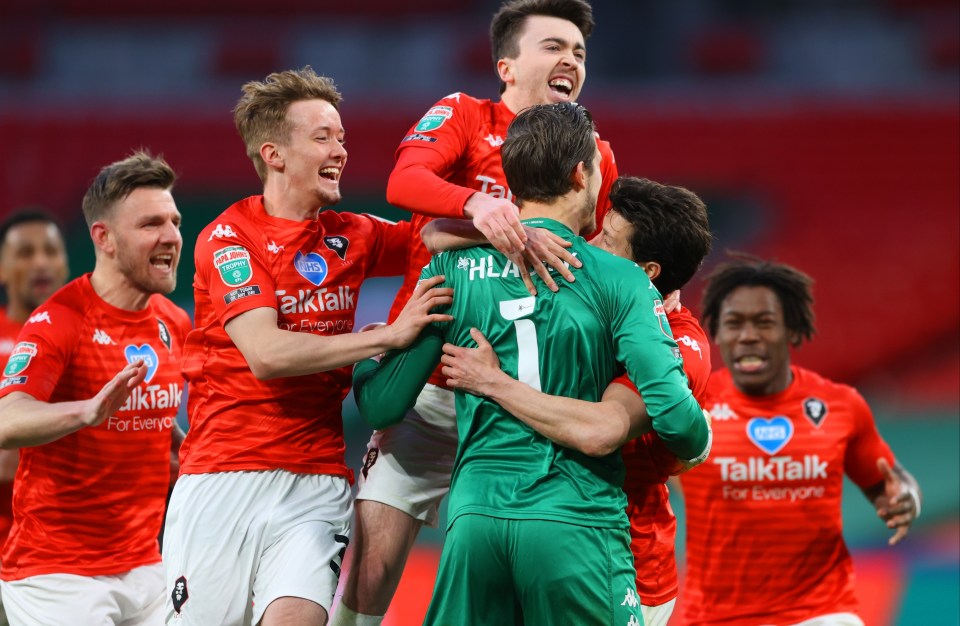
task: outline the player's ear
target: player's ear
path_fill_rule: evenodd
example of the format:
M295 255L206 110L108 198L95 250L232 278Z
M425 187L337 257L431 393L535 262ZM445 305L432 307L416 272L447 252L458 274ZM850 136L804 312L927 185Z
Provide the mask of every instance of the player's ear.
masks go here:
M571 174L571 181L574 191L579 191L586 188L587 178L586 164L582 161L578 162Z
M266 142L261 145L259 152L261 158L269 168L281 170L283 169L284 161L283 157L279 150L277 144L270 142Z
M96 249L101 250L109 255L115 251L115 246L108 227L103 221L97 221L92 224L90 228L90 235Z
M502 58L497 61L496 68L498 76L503 83L509 85L516 81L515 80L513 69L513 60L506 58Z
M648 262L640 264L651 281L655 280L661 273L662 269L659 263L654 261L648 261Z

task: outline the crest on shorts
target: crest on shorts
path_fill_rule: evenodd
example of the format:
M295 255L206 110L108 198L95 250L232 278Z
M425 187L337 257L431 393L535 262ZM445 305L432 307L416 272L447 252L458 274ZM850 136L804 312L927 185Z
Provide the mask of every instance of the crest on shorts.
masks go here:
M177 614L181 613L182 606L185 604L189 597L186 578L182 576L176 580L171 594L174 610Z
M826 403L820 399L815 397L808 397L802 403L804 415L813 423L815 427L819 428L821 424L827 415L828 411L828 407Z
M379 448L370 448L367 452L364 458L364 462L361 470L362 476L366 479L370 470L376 462L379 456Z

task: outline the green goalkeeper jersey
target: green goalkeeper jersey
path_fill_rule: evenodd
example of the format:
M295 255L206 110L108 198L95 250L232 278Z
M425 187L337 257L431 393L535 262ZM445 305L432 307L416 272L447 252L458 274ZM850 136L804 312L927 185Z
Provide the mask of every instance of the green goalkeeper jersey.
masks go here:
M591 246L565 226L551 219L524 220L525 225L545 228L574 243L571 251L584 262L581 269L572 268L576 282L560 282L560 292L553 293L541 284L536 297L529 295L515 266L493 248L486 246L447 252L434 256L420 278L445 275L445 285L454 289L454 300L448 311L455 321L429 327L408 350L388 354L379 366L369 360L358 365L355 375L356 396L362 415L378 427L404 415L440 358L443 340L461 346L476 346L469 334L471 326L480 329L493 346L506 373L546 393L597 402L622 365L641 391L655 430L674 453L684 460L699 456L707 446L708 429L701 410L691 395L658 293L642 269L634 263ZM546 519L598 527L626 527L623 465L619 452L602 457L592 457L549 441L490 400L459 391L455 392L459 444L452 477L448 515L451 524L460 514L475 513L510 519Z

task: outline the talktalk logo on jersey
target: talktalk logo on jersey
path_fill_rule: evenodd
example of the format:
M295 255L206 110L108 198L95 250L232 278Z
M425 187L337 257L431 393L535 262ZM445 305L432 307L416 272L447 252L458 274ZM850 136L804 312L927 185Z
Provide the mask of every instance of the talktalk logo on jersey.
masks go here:
M9 357L3 372L4 377L11 378L26 370L34 356L38 353L36 344L29 342L19 342L13 349Z
M133 363L138 360L143 360L147 368L147 373L144 382L149 383L156 373L159 364L159 360L156 352L149 343L138 346L131 344L124 347L124 355L128 363Z
M316 286L320 286L326 278L328 273L328 267L326 262L320 254L316 252L310 252L305 255L299 249L295 255L294 264L295 268L301 276Z
M160 384L135 387L126 401L117 412L130 411L143 412L158 409L176 409L181 405L183 388L181 384L173 383L167 383L165 386ZM173 418L152 418L161 422L156 425L156 429L169 428L172 424L168 422ZM134 426L132 430L146 430L151 429L148 422L141 427ZM129 430L121 426L116 426L116 430ZM112 417L111 420L119 420L120 418ZM151 418L144 418L144 421Z
M280 312L286 315L315 312L350 310L356 308L356 292L348 286L341 286L332 291L326 288L315 290L308 289L304 290L297 290L297 295L288 295L287 290L278 290L274 293L278 296Z
M513 202L514 196L505 184L501 184L494 178L482 175L476 175L475 180L480 183L480 191L496 198L503 198Z
M728 482L735 482L782 481L827 479L827 472L828 462L820 460L819 454L809 454L800 459L795 459L790 456L774 457L767 459L760 457L750 457L743 461L739 460L735 457L714 457L712 462L720 467L721 479Z
M784 448L791 439L794 432L794 427L791 420L783 416L777 416L770 418L754 417L748 421L746 428L748 438L760 449L770 455L774 455Z

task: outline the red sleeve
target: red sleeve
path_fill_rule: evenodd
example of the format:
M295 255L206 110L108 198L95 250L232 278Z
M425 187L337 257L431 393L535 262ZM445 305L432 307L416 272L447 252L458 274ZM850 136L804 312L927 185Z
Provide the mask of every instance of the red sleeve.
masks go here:
M893 468L896 459L887 443L880 437L871 410L863 398L855 391L850 389L850 404L854 419L855 429L847 446L844 462L844 470L853 482L862 488L869 488L881 482L885 479L877 467L877 460L884 457Z
M407 249L413 237L412 225L409 221L392 222L376 216L364 214L363 216L372 222L375 234L374 243L371 248L372 254L372 263L367 276L402 276L406 274Z
M452 94L435 104L419 122L410 129L397 150L397 162L388 180L387 199L390 204L416 213L434 217L446 217L463 218L463 205L476 191L446 181L468 151L470 144L469 128L475 127L477 106L474 100L464 94Z
M49 401L63 373L65 365L71 360L74 348L81 332L81 318L62 305L46 305L35 310L30 318L41 321L28 322L21 331L0 380L0 398L16 391L24 392L43 402Z
M601 155L601 171L602 181L597 203L596 216L596 230L588 236L584 237L589 241L601 232L604 218L611 204L609 197L612 186L618 176L618 172L613 152L609 142L600 140L598 136L597 142Z
M688 384L697 402L702 406L705 401L707 382L711 372L711 363L709 343L705 333L696 319L687 308L669 313L667 317L674 337L678 344L683 360L683 368L688 380Z
M224 238L215 236L212 223L200 233L195 249L196 286L207 291L215 315L222 325L244 312L261 307L277 308L274 280L262 258L262 246L252 245L239 225L225 222L217 222L217 227L230 226L235 236Z

